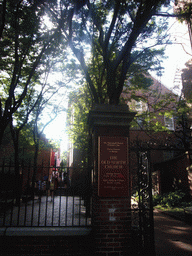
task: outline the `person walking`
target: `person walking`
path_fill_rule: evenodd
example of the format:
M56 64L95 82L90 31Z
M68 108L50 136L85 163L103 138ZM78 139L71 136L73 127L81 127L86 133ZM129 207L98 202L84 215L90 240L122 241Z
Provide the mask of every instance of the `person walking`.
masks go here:
M38 194L39 198L38 198L40 201L43 194L44 182L44 180L43 179L42 179L38 181Z
M51 202L53 199L55 186L54 178L52 178L52 180L50 182L50 190Z

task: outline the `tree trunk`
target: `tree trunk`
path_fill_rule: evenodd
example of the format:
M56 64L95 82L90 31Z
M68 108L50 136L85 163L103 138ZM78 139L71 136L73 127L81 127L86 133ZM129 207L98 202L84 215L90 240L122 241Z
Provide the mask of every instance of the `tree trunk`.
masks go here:
M6 125L3 124L4 120L3 122L3 119L2 117L0 121L1 122L2 122L1 124L0 122L0 141L0 145L2 145L3 137L4 137L4 133L6 129L9 124L8 122Z
M16 201L16 205L19 205L20 204L20 200L22 192L22 174L20 174L19 157L18 141L16 141L15 150L15 174L16 178L15 181L16 181L15 185L16 185L15 189Z
M117 95L112 95L114 96L110 98L109 103L111 105L118 105L119 103L119 97L115 96Z
M116 93L116 86L117 88L116 79L116 72L112 66L108 66L107 69L108 70L107 73L107 92L109 99L109 104L114 105L118 105L119 103L119 98L117 94Z
M22 192L22 174L20 174L19 157L19 131L14 128L12 124L11 123L11 128L10 126L13 141L15 154L14 155L15 176L15 191L16 205L18 205L20 204L20 200Z

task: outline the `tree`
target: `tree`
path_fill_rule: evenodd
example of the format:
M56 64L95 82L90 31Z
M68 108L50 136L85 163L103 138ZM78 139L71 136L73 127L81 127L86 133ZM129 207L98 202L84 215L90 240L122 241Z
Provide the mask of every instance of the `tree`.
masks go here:
M33 87L40 78L44 70L43 64L46 60L46 56L51 53L58 46L60 38L59 35L60 30L59 25L49 28L44 25L45 8L48 4L50 9L57 1L19 1L3 0L0 7L2 11L0 18L0 39L1 37L0 46L1 50L0 57L0 80L2 87L0 94L0 145L5 130L7 126L11 122L13 114L20 108L25 98L30 87Z
M12 119L10 122L10 129L12 137L14 148L14 161L15 179L15 187L16 203L19 204L20 200L21 193L22 189L22 184L20 180L19 169L20 168L19 166L21 163L19 157L19 146L20 134L23 129L27 123L30 113L33 109L35 105L35 104L31 106L32 102L31 101L31 92L29 97L29 94L26 101L26 96L24 103L23 101L19 109L21 111L15 113L16 117L17 118L14 118L15 123L13 125L13 117L12 115Z
M188 26L189 36L191 44L191 49L192 47L192 13L191 15L192 8L192 4L190 0L175 0L175 10L176 14L180 15L179 16L178 18L181 22L185 21L186 22ZM183 14L187 14L185 15L183 16ZM181 14L182 16L180 16Z
M179 115L178 119L180 127L182 127L181 131L180 132L180 136L183 142L185 148L188 153L191 149L192 137L191 138L192 126L192 104L191 106L192 100L192 94L191 90L192 86L192 77L191 73L192 69L191 60L190 60L185 64L185 68L182 71L181 78L182 76L182 86L183 86L181 94L177 112Z
M181 75L182 81L182 92L180 98L179 106L178 109L179 109L178 113L180 113L179 120L179 122L180 126L184 129L181 129L181 134L180 136L185 146L186 151L190 152L191 148L192 137L191 137L192 111L191 102L192 104L192 92L191 94L192 80L191 72L192 68L191 61L190 59L185 65L186 66L182 71ZM186 22L188 29L191 46L192 49L192 12L191 14L192 9L192 5L191 1L187 0L183 0L183 1L178 0L176 1L175 2L175 10L176 14L183 15L181 14L187 13L187 15L183 17L178 16L178 20L181 22ZM189 157L189 158L191 162L191 158Z
M130 110L137 111L137 114L131 124L131 129L142 130L151 138L151 140L156 142L156 146L160 145L165 148L176 148L182 151L188 151L191 139L190 134L190 126L187 120L187 116L189 113L189 107L186 101L180 97L164 87L163 92L161 90L161 84L150 77L152 84L149 88L145 89L129 84L129 88L123 92L120 101L129 105ZM70 98L71 105L69 109L68 124L68 131L69 137L73 143L74 147L79 149L82 152L89 147L87 146L89 136L87 122L87 114L91 108L92 104L89 93L85 86L84 87L73 93ZM166 132L168 141L164 142L164 147L161 140L157 141L156 132ZM170 130L164 123L165 117L171 120L175 119L175 130ZM142 110L138 111L136 106L142 104ZM170 139L169 134L173 140L173 136L176 136L174 142L169 140Z
M53 17L58 17L58 22L63 24L62 28L65 39L69 44L72 51L78 60L84 73L88 85L94 102L99 103L109 102L111 104L118 104L120 96L126 81L133 76L132 71L134 69L140 70L139 74L134 73L135 77L139 77L140 74L147 72L150 68L154 70L159 63L155 56L163 54L160 46L166 42L166 23L160 19L157 22L154 16L159 15L160 7L169 5L169 1L81 1L81 5L77 3L80 1L61 1L60 13L52 12ZM87 54L89 49L91 49L93 60L100 59L102 66L96 80L90 72L89 65L90 63L94 64ZM101 96L104 90L107 94L107 98ZM88 44L89 48L85 48Z
M182 78L183 90L184 98L187 100L192 100L192 60L190 60L185 64L185 68L183 68L182 73Z
M60 111L64 111L65 110L62 104L63 99L60 94L60 98L58 98L58 94L59 91L62 87L63 86L55 87L51 85L47 87L43 86L37 98L37 102L36 102L32 115L30 124L31 124L33 135L33 139L35 148L34 157L34 169L32 182L32 186L34 189L35 179L36 181L37 168L38 156L41 138L42 138L44 130L57 116ZM48 113L48 118L45 118L45 115L44 115L44 119L42 123L42 117L45 113L45 109L47 109ZM55 98L54 100L54 96L57 96Z
M85 85L84 87L79 88L76 92L72 92L69 96L69 104L67 120L67 130L69 137L69 138L73 144L74 148L80 150L81 154L83 157L82 162L85 167L86 159L89 147L88 146L89 141L88 140L88 121L87 123L88 114L91 108L92 104L91 98L88 90Z
M61 164L60 165L62 168L67 167L67 162L68 152L67 151L63 151L61 157Z

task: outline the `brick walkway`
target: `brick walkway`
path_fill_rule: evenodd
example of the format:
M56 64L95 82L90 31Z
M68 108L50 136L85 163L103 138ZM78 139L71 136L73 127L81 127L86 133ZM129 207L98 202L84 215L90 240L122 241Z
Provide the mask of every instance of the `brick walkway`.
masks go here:
M5 225L8 226L86 226L91 224L89 219L86 218L85 213L85 208L83 205L84 202L79 197L65 196L56 196L51 202L51 197L42 196L40 200L36 199L25 204L21 204L20 208L15 206L14 205L11 220L11 209L6 212ZM3 217L1 214L0 223L1 227L3 223Z

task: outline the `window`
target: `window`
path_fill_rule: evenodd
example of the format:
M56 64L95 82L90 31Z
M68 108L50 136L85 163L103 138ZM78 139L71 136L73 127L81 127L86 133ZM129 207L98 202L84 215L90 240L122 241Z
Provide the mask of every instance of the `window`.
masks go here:
M142 111L143 110L142 105L142 101L136 101L135 104L135 110L138 111Z
M164 116L164 122L167 129L174 131L174 119L172 115L172 117Z
M144 128L144 118L142 117L136 117L136 121L138 126L138 129L140 129Z
M163 151L163 157L164 161L170 160L174 158L174 151Z

